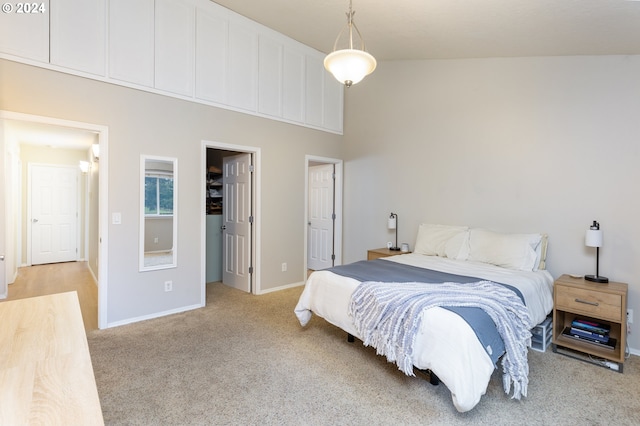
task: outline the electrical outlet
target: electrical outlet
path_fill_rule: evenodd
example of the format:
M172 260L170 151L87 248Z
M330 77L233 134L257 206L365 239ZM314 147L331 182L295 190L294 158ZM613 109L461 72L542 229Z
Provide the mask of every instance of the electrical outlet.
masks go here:
M287 263L282 263L281 267L281 271L284 272L288 271L287 270Z
M633 309L627 309L627 322L628 324L632 324L633 322Z
M169 292L172 291L172 281L166 281L165 280L164 285L165 292Z
M158 243L159 239L160 238L156 237L154 239L154 243Z

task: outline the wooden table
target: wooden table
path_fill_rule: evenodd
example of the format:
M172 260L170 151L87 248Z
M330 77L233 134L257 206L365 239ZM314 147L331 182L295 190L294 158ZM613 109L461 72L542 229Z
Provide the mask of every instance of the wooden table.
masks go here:
M10 425L50 424L55 425L104 425L103 418L77 295L76 291L0 303L0 425Z

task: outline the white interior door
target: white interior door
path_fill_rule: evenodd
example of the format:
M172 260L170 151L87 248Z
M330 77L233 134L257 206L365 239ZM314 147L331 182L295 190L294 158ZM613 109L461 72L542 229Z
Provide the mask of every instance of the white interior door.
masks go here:
M309 197L308 204L308 252L307 267L313 270L325 269L333 266L334 252L334 231L335 209L334 197L335 193L334 174L334 163L309 167L308 190Z
M59 166L31 165L30 188L31 234L31 265L72 261L76 261L78 257L77 246L78 194L77 187L78 171L77 167Z
M251 247L251 154L246 153L223 158L223 244L223 284L248 292L251 292L251 276L249 272Z

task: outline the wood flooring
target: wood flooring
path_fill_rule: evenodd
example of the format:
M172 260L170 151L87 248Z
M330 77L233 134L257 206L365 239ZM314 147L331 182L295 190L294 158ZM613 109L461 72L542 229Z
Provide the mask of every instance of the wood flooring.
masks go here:
M18 276L14 283L8 285L8 295L7 299L0 300L0 304L7 301L58 293L73 291L77 292L86 333L97 328L98 287L88 267L86 262L67 262L26 267L19 268Z

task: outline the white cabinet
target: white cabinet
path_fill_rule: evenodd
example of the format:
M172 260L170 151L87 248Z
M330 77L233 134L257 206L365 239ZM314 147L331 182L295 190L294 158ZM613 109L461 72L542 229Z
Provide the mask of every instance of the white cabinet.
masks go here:
M0 13L0 51L27 59L45 62L49 62L49 0L37 2L39 9L30 13L18 13L16 6L12 3L5 3L13 6L12 13ZM43 4L41 9L39 4Z
M305 93L305 54L298 50L289 46L285 46L283 74L283 118L297 122L304 123Z
M228 39L228 20L198 7L196 14L196 91L195 96L200 99L223 104L227 103L226 85L227 77Z
M209 0L44 0L44 13L21 14L0 12L0 56L60 71L202 103L342 134L343 97L344 88L325 71L323 65L324 54L248 19ZM6 3L17 7L28 3Z
M257 32L239 22L230 22L229 26L228 69L228 101L231 106L254 112L257 110L258 61L258 37Z
M306 88L305 92L306 98L306 108L305 123L319 127L322 125L324 81L324 75L326 72L324 68L322 59L318 57L306 55Z
M153 88L154 82L154 0L109 0L109 76L112 78Z
M324 72L323 111L323 120L322 127L337 132L342 132L343 126L343 103L345 87L334 78L333 75L326 71Z
M259 78L258 111L264 114L278 117L282 117L283 73L283 63L284 47L282 43L264 36L259 39Z
M192 96L194 91L195 43L195 7L191 4L178 0L156 0L155 7L155 88L181 95Z
M106 42L106 0L55 0L50 3L50 60L51 64L97 75L105 76L106 52L105 46Z
M306 110L305 122L310 125L341 133L342 131L343 102L344 86L337 81L333 76L324 69L323 58L318 56L314 56L306 55L306 88L305 92Z

